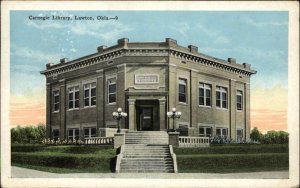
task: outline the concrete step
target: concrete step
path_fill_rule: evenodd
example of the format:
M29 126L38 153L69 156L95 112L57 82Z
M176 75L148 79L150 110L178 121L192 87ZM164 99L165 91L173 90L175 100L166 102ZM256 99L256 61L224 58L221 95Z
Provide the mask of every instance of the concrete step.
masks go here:
M173 160L170 154L169 143L169 138L167 133L163 131L147 131L145 132L140 131L136 132L130 132L126 133L125 138L125 143L124 152L121 161L120 168L120 172L127 173L170 173L174 172Z
M127 164L127 162L123 162L122 164L121 162L121 167L126 166L156 166L169 167L173 167L173 163L171 162L166 162L154 163L155 162L151 163L147 162L149 163L142 162L144 163L132 163L128 162Z
M170 156L166 155L165 156L161 155L137 155L139 156L135 155L125 155L122 157L127 158L148 158L146 157L151 158L162 158L167 159L165 158L170 158Z
M129 152L131 151L126 151L122 154L127 155L138 155L142 154L145 155L152 155L150 154L159 155L170 155L170 153L166 151L147 151L143 152L133 151Z
M160 170L174 170L173 167L163 167L151 166L147 167L139 166L121 166L121 170L134 170L132 169L139 170L154 170L154 169L159 171Z
M164 170L150 169L144 170L146 169L138 169L140 170L134 169L124 169L126 170L121 169L120 172L125 173L172 173L175 171L173 170Z

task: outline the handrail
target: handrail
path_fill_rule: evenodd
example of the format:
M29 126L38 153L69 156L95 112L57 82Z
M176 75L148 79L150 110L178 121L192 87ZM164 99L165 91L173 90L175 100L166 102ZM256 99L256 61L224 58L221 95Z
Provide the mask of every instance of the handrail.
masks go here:
M169 145L170 152L173 162L174 173L178 173L177 161L176 156L176 155L173 151L173 146L171 145Z
M108 144L113 144L114 142L114 137L91 137L89 138L83 138L85 139L84 143L88 145L93 144L103 145Z
M208 147L210 143L209 141L209 137L184 137L180 136L179 139L179 147Z
M124 143L120 148L120 152L117 156L116 167L115 171L116 173L120 173L120 170L121 160L123 157L124 152L125 148L125 147Z

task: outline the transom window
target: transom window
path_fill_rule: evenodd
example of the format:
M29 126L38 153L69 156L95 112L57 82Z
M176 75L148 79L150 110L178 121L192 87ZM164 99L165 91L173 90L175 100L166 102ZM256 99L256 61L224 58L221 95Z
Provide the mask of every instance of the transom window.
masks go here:
M60 101L59 90L55 90L57 91L53 91L53 110L54 112L58 112L59 110L59 105Z
M69 109L74 109L79 108L79 86L75 86L77 87L73 87L69 88Z
M243 101L242 103L243 96L243 92L239 90L237 90L236 101L236 106L238 111L242 111L243 109Z
M212 135L212 128L210 127L199 127L199 136L202 137L211 137Z
M186 94L187 90L186 89L187 85L187 81L184 79L179 79L179 83L178 96L179 96L178 101L181 102L186 103L187 101Z
M54 129L53 132L53 138L54 140L58 140L59 136L59 129Z
M94 83L85 84L84 87L84 105L85 107L94 106L96 105L96 82L92 82Z
M224 109L227 109L227 88L218 86L216 88L216 107Z
M217 136L226 137L228 136L228 128L224 128L221 127L217 128L216 129L216 134Z
M108 104L113 103L117 102L116 101L116 78L111 78L113 79L108 79Z
M236 134L237 141L242 141L243 139L243 129L239 129L239 128L235 131L237 131Z
M96 128L94 127L90 127L88 128L84 128L84 136L85 138L96 137Z
M201 83L200 81L199 86L199 105L202 106L211 106L211 85L209 84Z
M68 139L75 140L73 139L78 140L79 138L79 129L77 128L73 128L75 129L68 129Z

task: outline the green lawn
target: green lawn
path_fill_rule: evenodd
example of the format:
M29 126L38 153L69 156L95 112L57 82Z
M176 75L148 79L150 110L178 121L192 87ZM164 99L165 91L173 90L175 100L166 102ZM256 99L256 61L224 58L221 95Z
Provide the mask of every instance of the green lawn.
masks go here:
M206 148L174 148L174 153L176 154L179 173L232 173L245 172L268 171L273 171L288 170L289 160L288 149L288 145L281 144L273 145L244 145L212 145ZM58 173L86 173L90 172L99 173L109 173L114 172L116 159L116 150L111 146L85 145L71 145L57 146L35 145L20 145L12 144L12 165L22 167L44 171Z
M246 172L269 171L275 171L288 170L289 162L288 145L281 144L275 145L222 145L224 146L216 145L212 145L207 148L174 148L174 152L177 156L177 160L178 168L179 173L231 173Z
M59 173L80 173L95 172L102 173L113 172L115 168L115 161L116 151L113 146L81 145L77 145L71 146L67 145L63 146L56 146L34 145L12 145L12 165L22 167L45 171Z

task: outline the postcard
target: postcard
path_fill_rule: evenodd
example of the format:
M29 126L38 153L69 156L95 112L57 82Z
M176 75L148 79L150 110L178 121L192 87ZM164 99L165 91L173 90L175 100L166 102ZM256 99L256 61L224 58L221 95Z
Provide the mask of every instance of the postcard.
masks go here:
M119 1L92 2L76 1L72 2L18 1L10 2L4 1L1 11L1 150L1 175L3 187L189 187L294 187L299 185L299 15L299 4L292 2L198 2L164 1L127 2Z

